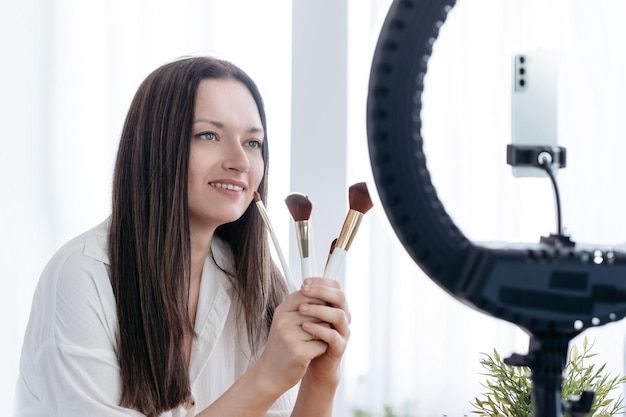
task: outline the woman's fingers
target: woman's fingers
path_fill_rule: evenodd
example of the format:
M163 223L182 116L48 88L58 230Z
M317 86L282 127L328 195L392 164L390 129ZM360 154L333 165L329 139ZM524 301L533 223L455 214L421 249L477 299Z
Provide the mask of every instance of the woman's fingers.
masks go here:
M276 310L270 335L269 346L274 347L282 346L282 348L296 356L309 355L311 359L324 353L332 343L332 349L341 351L350 335L350 316L345 295L337 281L326 278L306 278L300 291L291 294ZM313 344L298 345L303 342L316 342Z
M292 296L276 309L269 335L263 353L257 362L266 369L268 373L274 374L273 380L278 383L284 388L289 388L299 381L303 376L312 360L324 354L328 348L327 343L305 331L302 324L311 319L301 314L298 310L298 303L306 302L306 297L300 296Z
M292 384L301 378L307 370L318 378L335 378L338 364L346 348L350 333L350 316L345 295L337 281L325 278L306 278L301 290L290 294L276 309L266 346L260 360L269 372L276 374L276 381L283 381L287 384Z
M338 332L341 336L346 337L350 335L349 320L345 311L335 307L326 305L308 304L302 304L300 307L300 314L310 319L303 322L303 328L303 329L309 333L311 332L304 326L307 323L312 323L317 325L316 327ZM331 334L324 331L323 334Z
M301 303L298 310L300 314L309 319L302 323L302 329L311 335L314 339L318 339L328 344L330 350L335 353L340 354L345 350L350 334L350 316L345 295L337 281L324 278L308 278L303 282L302 293L308 297L322 302L309 302Z
M323 343L325 347L324 351L319 354L328 352L340 355L344 352L347 345L348 337L341 334L326 323L304 322L302 326L305 331L309 333L312 341L318 341Z
M322 301L324 303L314 303L317 304L325 304L339 309L343 311L348 325L352 319L349 311L345 294L341 289L339 282L335 280L326 278L306 278L302 287L302 294L308 297Z

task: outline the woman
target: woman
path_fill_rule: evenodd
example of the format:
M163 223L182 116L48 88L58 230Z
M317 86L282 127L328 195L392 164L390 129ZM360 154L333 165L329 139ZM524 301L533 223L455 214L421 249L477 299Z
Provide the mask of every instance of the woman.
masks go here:
M307 277L300 290L289 295L284 280L271 260L264 224L252 203L254 191L267 195L268 151L264 106L256 86L244 72L227 62L205 57L192 57L171 62L154 71L140 86L126 118L115 166L111 216L104 223L65 244L46 266L37 289L22 351L17 401L17 416L317 416L330 416L339 378L340 361L348 342L350 316L344 294L335 280Z

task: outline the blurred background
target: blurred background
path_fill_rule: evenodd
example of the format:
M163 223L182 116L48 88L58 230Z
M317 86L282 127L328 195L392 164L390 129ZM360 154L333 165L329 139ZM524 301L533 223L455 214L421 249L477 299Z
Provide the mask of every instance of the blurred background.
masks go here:
M353 313L352 334L335 415L351 416L361 412L382 416L384 405L410 411L412 416L461 416L472 411L470 402L483 391L479 356L496 348L503 356L527 350L527 336L514 326L479 313L451 298L419 270L399 243L383 212L371 174L365 129L365 106L372 53L390 0L89 0L0 0L0 18L0 258L0 403L12 404L21 345L38 276L49 258L67 240L102 221L109 214L112 168L124 117L136 88L149 72L171 59L188 54L212 54L232 61L248 72L257 83L266 102L271 156L269 212L297 277L300 269L291 219L283 201L289 192L303 192L312 199L317 261L320 269L331 241L338 233L348 207L347 190L352 183L366 181L376 205L366 216L341 275ZM466 236L478 241L534 242L555 229L553 194L548 178L515 179L506 163L505 148L510 141L511 54L546 47L559 52L559 144L568 148L568 167L558 173L565 227L577 243L623 244L626 235L623 156L626 152L622 121L626 111L626 57L623 53L625 3L619 0L459 0L442 29L429 63L422 116L429 171L445 208ZM596 358L615 374L624 374L624 322L620 322L584 332L595 342Z

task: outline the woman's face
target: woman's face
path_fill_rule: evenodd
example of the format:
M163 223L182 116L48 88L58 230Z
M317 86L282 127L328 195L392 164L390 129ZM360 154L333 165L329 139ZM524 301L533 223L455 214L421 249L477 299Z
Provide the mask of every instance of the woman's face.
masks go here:
M199 85L195 105L189 163L188 198L190 229L195 230L199 228L208 228L212 230L223 224L234 221L241 217L250 204L263 177L264 167L262 152L264 133L257 105L247 87L239 81L231 79L204 79Z

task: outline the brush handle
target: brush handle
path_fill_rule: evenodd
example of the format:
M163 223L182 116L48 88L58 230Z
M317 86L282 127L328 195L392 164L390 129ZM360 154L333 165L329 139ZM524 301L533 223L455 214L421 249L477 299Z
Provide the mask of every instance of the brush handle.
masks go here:
M285 257L282 251L277 237L274 232L270 232L270 235L281 264L286 281L290 292L295 292L297 289L290 271L290 269Z
M347 251L339 247L335 247L325 268L323 276L327 278L337 279L337 275L345 260L346 255Z
M316 259L314 231L313 222L310 218L309 223L309 261L311 266L310 271L310 276L317 276L317 272L315 267L316 263Z
M311 277L315 275L314 271L313 262L311 257L302 257L301 260L302 277L303 279L309 277Z

